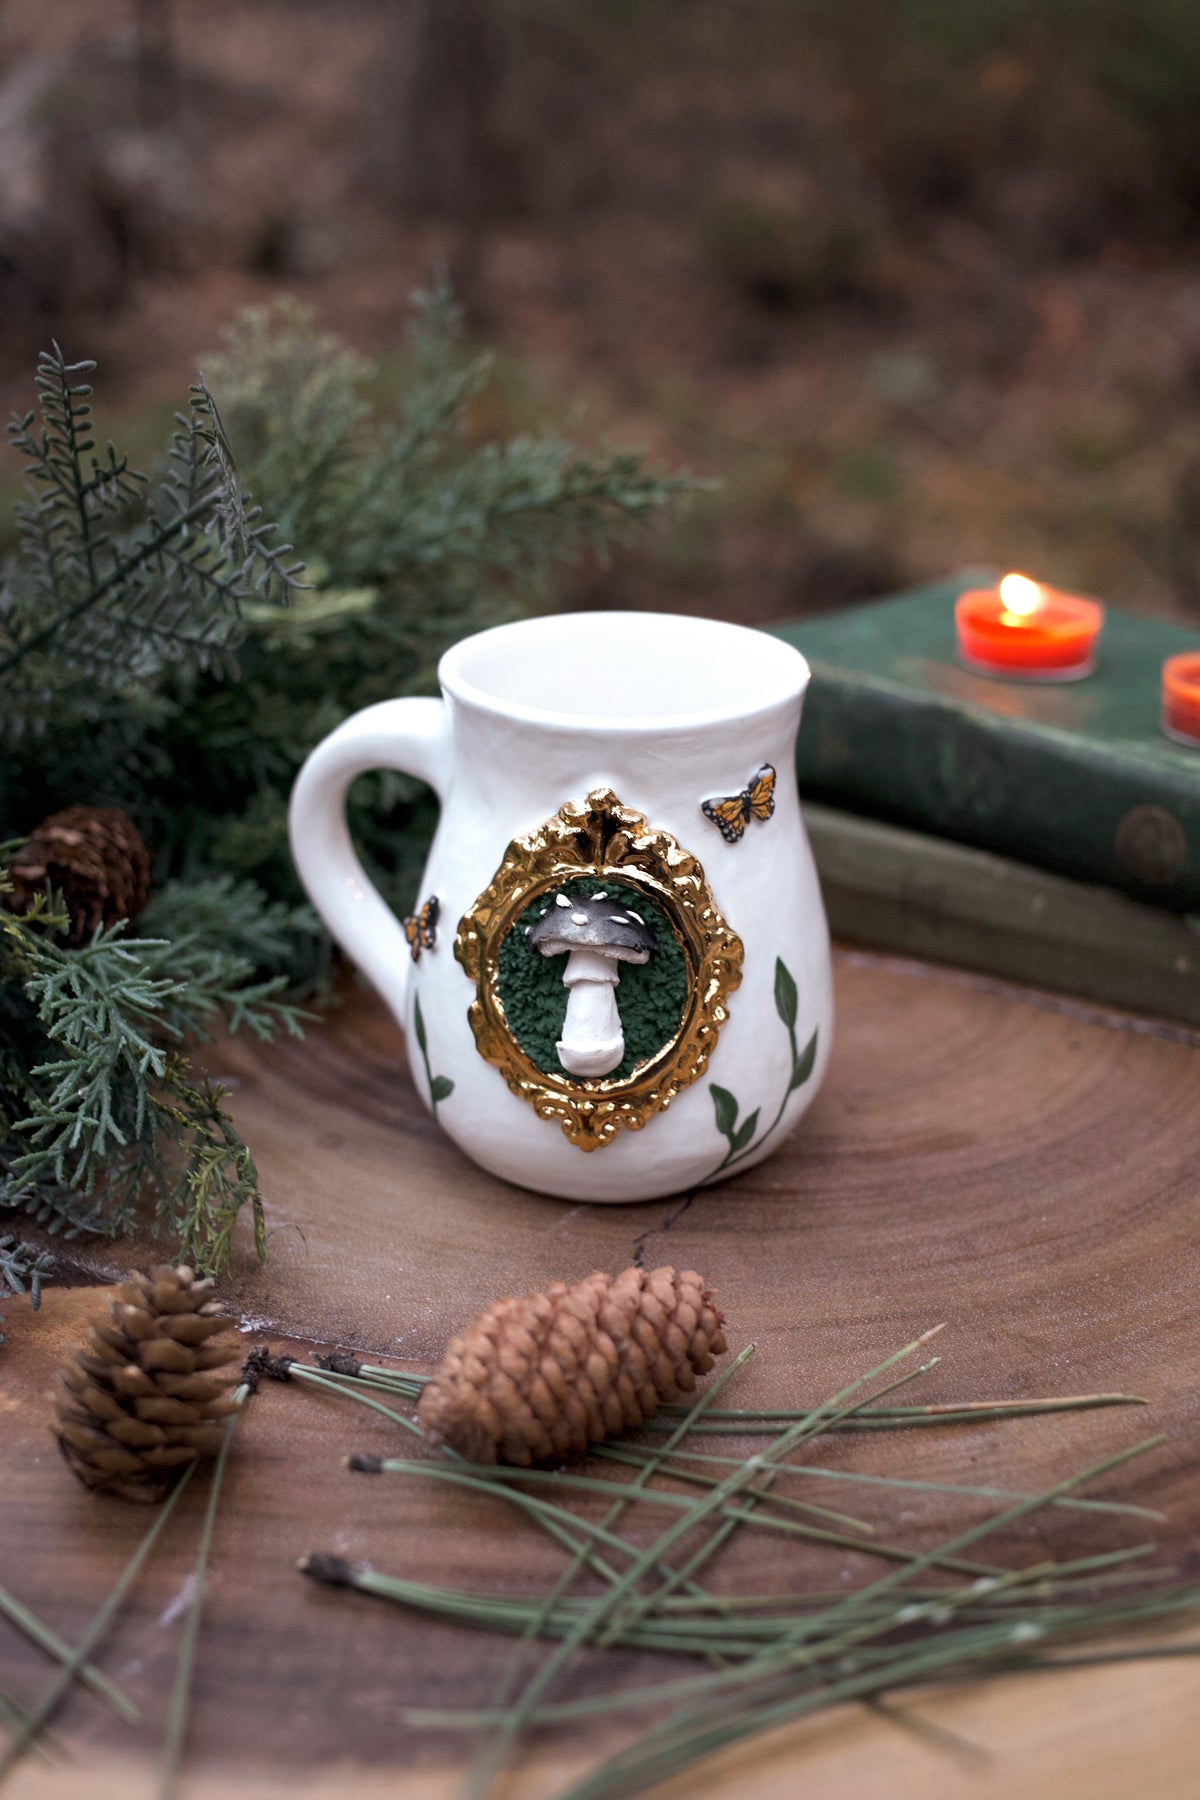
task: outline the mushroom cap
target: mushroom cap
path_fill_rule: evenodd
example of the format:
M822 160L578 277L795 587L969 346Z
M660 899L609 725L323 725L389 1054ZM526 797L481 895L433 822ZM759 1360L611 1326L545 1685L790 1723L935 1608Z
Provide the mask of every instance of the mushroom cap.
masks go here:
M655 933L643 919L606 894L598 894L576 901L561 893L528 931L528 942L531 948L546 956L584 947L613 960L643 963L656 948Z

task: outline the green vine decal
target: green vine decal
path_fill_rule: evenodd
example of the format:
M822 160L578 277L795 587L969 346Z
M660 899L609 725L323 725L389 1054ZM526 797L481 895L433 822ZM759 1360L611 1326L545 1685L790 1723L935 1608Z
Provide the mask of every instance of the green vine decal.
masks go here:
M421 1053L429 1088L432 1113L436 1123L438 1105L452 1093L455 1085L451 1079L443 1075L434 1076L431 1070L428 1053L426 1029L419 998L414 997L414 1031Z
M757 1107L739 1124L739 1103L728 1090L714 1083L710 1087L718 1130L728 1140L729 1148L708 1179L722 1172L765 1143L779 1124L790 1095L810 1078L815 1064L819 1032L814 1031L802 1051L798 1049L796 1035L798 996L795 980L781 958L776 958L774 992L776 1010L789 1035L792 1057L791 1076L775 1117L755 1142L761 1107Z

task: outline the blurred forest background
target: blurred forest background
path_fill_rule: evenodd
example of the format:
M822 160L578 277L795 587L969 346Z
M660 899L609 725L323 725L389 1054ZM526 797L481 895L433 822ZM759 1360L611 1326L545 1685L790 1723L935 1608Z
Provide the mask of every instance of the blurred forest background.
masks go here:
M490 0L7 0L0 10L0 402L26 410L35 354L56 336L69 356L97 356L99 421L135 455L160 443L178 397L239 307L286 292L318 308L320 323L381 360L381 380L403 382L407 294L445 262L476 333L501 348L501 381L481 397L471 426L485 436L548 418L716 479L717 486L665 520L648 542L570 577L574 604L655 606L766 621L841 604L972 563L1013 567L1129 606L1200 623L1200 6L1189 0ZM20 471L12 456L0 477L5 532Z

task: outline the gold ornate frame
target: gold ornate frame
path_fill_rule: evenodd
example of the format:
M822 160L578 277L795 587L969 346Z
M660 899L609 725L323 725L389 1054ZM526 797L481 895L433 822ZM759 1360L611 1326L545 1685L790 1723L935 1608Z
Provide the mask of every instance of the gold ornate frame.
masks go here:
M716 907L700 863L667 832L650 826L643 814L622 805L610 789L594 789L583 804L569 802L534 832L511 841L495 877L458 924L454 954L478 990L468 1014L480 1055L497 1067L514 1093L531 1104L541 1118L558 1122L571 1142L588 1152L610 1143L622 1127L636 1131L704 1071L728 1012L726 996L740 984L744 947ZM678 1032L658 1054L623 1080L572 1080L541 1069L522 1050L510 1028L499 993L499 947L523 910L544 891L578 877L625 882L653 900L665 915L685 956L688 974L688 997Z

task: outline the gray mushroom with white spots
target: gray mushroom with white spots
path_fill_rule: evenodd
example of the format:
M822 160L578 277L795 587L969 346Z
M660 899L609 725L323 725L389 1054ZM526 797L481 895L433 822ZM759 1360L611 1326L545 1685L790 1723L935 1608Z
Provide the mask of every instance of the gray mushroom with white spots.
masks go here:
M560 892L528 932L528 942L532 950L546 956L569 953L562 981L570 993L561 1037L556 1046L559 1062L569 1073L583 1077L601 1077L617 1068L625 1055L625 1041L616 998L621 962L645 964L655 948L655 934L644 920L601 891L578 901Z

